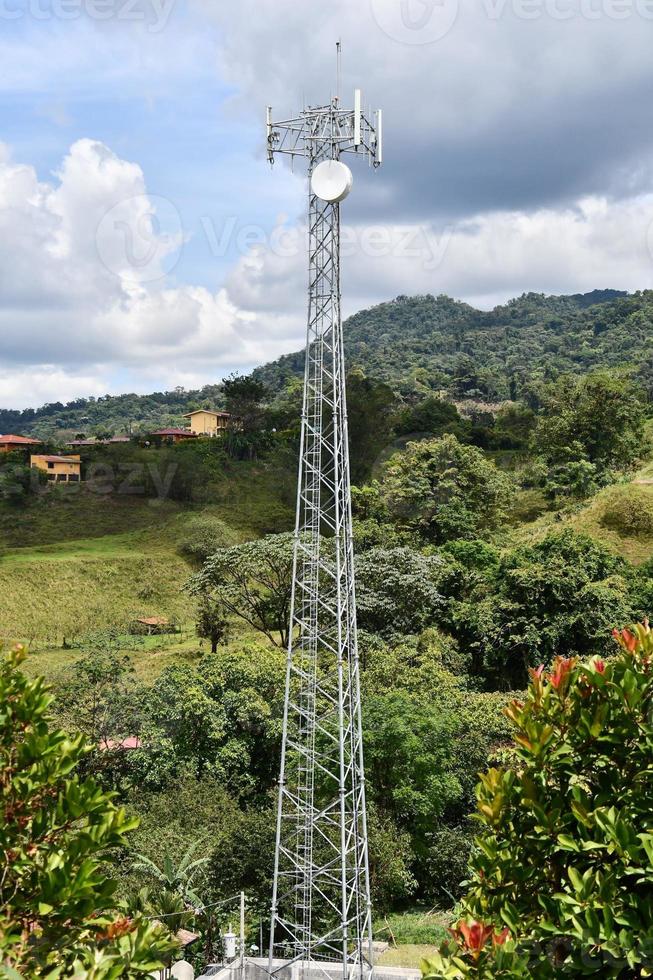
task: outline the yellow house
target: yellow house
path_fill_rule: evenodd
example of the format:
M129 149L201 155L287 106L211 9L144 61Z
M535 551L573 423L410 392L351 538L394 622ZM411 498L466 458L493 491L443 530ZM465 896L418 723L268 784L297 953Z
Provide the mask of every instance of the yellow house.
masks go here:
M31 467L47 472L48 482L80 482L81 476L81 459L79 455L60 456L50 455L31 455L30 460Z
M216 436L221 435L227 430L231 417L230 413L207 410L197 410L187 414L183 417L189 419L189 431L196 435Z

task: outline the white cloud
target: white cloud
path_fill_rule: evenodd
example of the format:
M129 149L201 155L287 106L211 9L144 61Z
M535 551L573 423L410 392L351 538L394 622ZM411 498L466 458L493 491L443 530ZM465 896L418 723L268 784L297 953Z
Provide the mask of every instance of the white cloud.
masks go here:
M44 394L55 399L79 394L83 385L91 392L105 388L118 369L146 372L154 363L159 378L185 373L215 381L233 367L253 365L288 349L291 328L284 316L267 318L264 330L255 313L239 309L223 288L214 293L201 286L172 286L166 267L183 245L184 236L175 207L165 200L148 196L141 167L121 159L101 143L84 138L73 144L52 182L40 182L32 166L12 162L6 146L0 154L0 335L3 339L0 361L5 381L0 390L0 404L35 404ZM53 388L69 374L70 385L62 384L58 394Z
M0 376L0 406L9 406L17 408L35 407L50 402L61 401L65 402L79 397L98 396L105 394L107 390L106 383L94 373L72 373L52 365L42 365L27 368L15 369Z
M613 201L597 196L583 198L570 207L495 212L437 227L430 225L343 226L343 308L345 315L398 294L446 293L486 309L528 290L555 293L590 291L595 288L618 288L632 291L653 286L653 194ZM284 306L299 319L303 313L305 270L303 231L296 231L297 248L283 255L271 248L260 248L240 261L227 280L227 288L240 307L258 310L259 316L276 313Z
M94 140L75 141L52 180L40 181L32 166L12 161L7 147L0 147L0 405L22 407L86 394L198 385L217 380L233 369L244 370L302 345L304 332L306 289L305 229L282 216L272 234L237 260L221 287L212 291L201 285L176 284L171 270L187 237L172 203L150 195L141 169ZM526 290L573 292L609 287L632 290L651 285L653 194L637 194L616 200L603 195L584 196L568 206L487 212L444 223L366 225L347 222L348 204L343 207L343 309L346 314L401 293L444 292L486 308Z

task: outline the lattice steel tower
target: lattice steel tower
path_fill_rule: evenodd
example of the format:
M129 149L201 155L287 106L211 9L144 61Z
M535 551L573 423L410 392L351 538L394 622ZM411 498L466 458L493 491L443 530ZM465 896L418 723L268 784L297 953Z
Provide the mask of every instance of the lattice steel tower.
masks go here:
M362 112L360 90L355 91L354 109L342 109L338 96L326 105L304 109L297 117L274 122L268 108L267 142L270 163L277 153L306 158L309 177L309 280L308 319L293 571L290 642L288 652L270 942L270 972L280 969L277 956L319 971L315 961L341 963L342 977L368 975L371 969L371 917L358 651L357 644L345 378L340 298L340 204L351 188L351 171L339 160L343 154L359 154L376 167L382 162L381 115Z

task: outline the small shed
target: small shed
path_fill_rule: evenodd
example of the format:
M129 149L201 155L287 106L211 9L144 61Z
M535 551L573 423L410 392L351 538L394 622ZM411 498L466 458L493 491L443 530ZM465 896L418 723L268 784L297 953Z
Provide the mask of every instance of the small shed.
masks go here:
M139 634L153 635L171 633L177 630L167 617L159 616L153 616L151 617L139 617L134 620L131 632Z

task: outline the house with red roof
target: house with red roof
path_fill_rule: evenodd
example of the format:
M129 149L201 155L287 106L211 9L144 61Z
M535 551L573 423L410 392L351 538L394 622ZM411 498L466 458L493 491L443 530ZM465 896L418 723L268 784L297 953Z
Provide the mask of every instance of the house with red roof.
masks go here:
M18 435L12 434L0 435L0 451L5 453L14 451L33 446L41 445L41 441Z
M152 432L151 435L173 443L177 443L189 439L193 439L197 438L197 435L189 430L180 428L170 427L172 428L165 428Z

